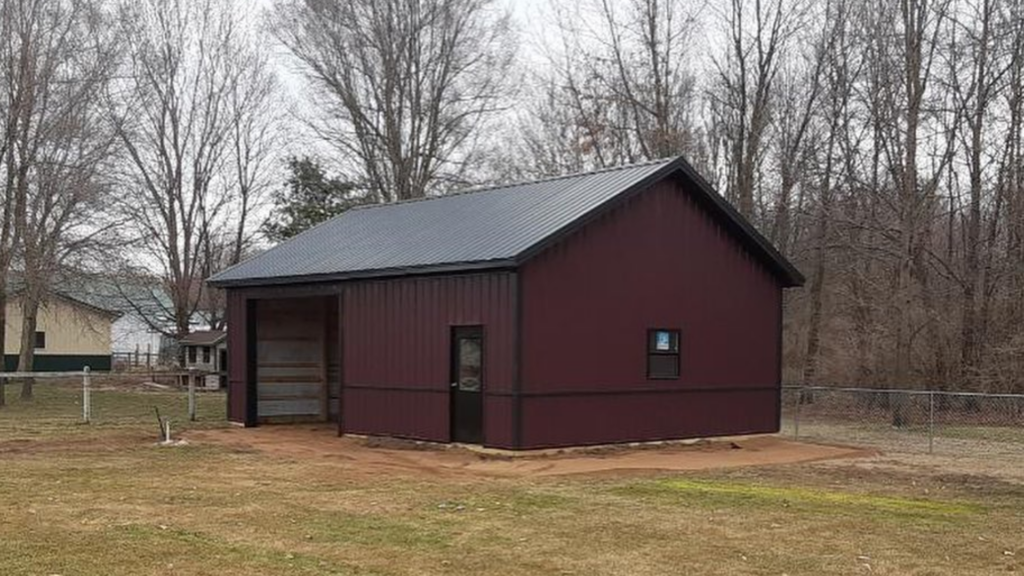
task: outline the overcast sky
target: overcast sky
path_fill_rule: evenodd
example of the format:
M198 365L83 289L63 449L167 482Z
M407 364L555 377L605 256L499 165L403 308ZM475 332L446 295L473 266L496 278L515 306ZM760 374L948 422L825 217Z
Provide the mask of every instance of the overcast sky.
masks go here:
M521 102L527 102L531 96L529 82L532 72L542 71L547 64L549 55L560 47L560 35L556 21L556 10L572 10L581 5L581 0L495 0L497 8L509 11L517 40L516 73L522 75L520 86L525 88L517 95ZM311 155L318 158L328 167L335 170L340 167L333 163L339 159L337 152L312 135L303 133L307 124L298 119L315 117L315 109L309 99L309 84L300 75L290 54L267 33L266 43L274 46L274 63L283 88L282 95L296 120L288 129L294 137L293 142L282 149L282 157ZM694 46L687 65L698 69L707 64L707 46L715 43L706 29L697 34L701 41ZM513 128L523 106L510 108L507 114L492 118L490 133L500 135L504 128ZM696 6L706 16L717 7L716 1L685 3L683 5ZM253 0L258 9L252 13L257 17L272 8L275 0ZM625 12L628 0L609 0L612 8ZM582 5L592 8L601 4L592 0L590 2L582 1ZM582 15L576 14L576 18L586 19L586 9ZM603 28L598 24L595 29Z
M551 3L558 0L496 0L498 6L510 12L518 41L517 60L520 70L536 70L538 66L544 66L544 41L551 41L555 27ZM309 109L310 104L306 98L307 84L299 75L291 58L283 48L267 33L267 42L275 46L274 52L276 69L284 89L284 96L295 113L300 115ZM313 149L318 147L315 138L299 138L297 142L290 146L285 155L314 155L329 163L333 153L327 148L319 150ZM274 0L253 0L259 9L254 15L267 11L273 6ZM296 122L296 128L302 123Z
M542 44L545 38L550 39L554 27L551 3L558 0L496 0L497 5L508 11L512 17L519 41L518 57L522 60L541 60ZM256 4L263 10L270 8L275 0L255 0Z

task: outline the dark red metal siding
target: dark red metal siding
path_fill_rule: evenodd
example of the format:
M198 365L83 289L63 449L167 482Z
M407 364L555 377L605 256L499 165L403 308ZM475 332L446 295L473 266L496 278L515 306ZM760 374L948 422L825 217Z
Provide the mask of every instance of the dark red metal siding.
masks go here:
M450 327L461 325L480 325L484 327L485 347L484 369L485 397L484 410L485 444L493 446L510 446L512 439L512 406L509 396L513 390L515 273L497 273L394 279L346 284L343 303L344 387L342 403L344 432L390 435L437 441L449 441Z
M246 388L247 344L246 338L247 330L246 303L244 294L240 291L228 289L227 294L227 345L229 353L228 372L228 418L230 422L245 423L247 392Z
M781 287L771 274L678 183L666 180L637 195L522 267L522 447L569 445L775 431L777 424ZM652 327L681 329L681 374L678 380L646 380L646 334Z
M534 396L525 398L523 418L524 447L548 447L705 437L775 431L775 406L777 391L767 388L759 390L722 392L701 391L684 393L663 393L540 397Z

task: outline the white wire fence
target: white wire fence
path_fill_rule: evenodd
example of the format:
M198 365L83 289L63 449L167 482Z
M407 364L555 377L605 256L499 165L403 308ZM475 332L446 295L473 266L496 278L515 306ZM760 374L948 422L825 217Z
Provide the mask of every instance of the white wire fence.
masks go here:
M226 393L222 390L212 390L207 387L207 382L216 381L217 375L198 371L168 371L139 373L92 372L87 368L82 371L62 372L0 372L0 433L16 431L25 432L49 427L66 429L70 425L99 427L160 426L162 430L168 421L179 427L224 422L226 418Z
M881 448L885 450L971 456L1010 456L1024 458L1024 395L975 393L917 390L783 386L782 433L798 438Z

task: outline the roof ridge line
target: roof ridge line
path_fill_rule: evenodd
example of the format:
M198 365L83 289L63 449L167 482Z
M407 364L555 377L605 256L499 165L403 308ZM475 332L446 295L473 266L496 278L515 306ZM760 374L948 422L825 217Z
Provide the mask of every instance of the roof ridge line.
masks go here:
M479 186L440 195L406 199L388 203L375 203L359 205L349 209L349 211L364 210L436 200L503 189L549 182L616 171L643 167L661 163L669 163L676 160L680 156L670 156L631 164L604 167L586 171L512 182L502 184Z

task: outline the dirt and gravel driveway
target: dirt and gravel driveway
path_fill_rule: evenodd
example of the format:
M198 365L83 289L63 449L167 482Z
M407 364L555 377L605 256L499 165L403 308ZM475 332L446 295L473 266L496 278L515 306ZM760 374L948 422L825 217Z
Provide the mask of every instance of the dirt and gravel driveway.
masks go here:
M808 462L842 458L871 456L876 452L858 448L801 443L772 436L750 436L686 443L682 442L560 450L529 451L523 453L362 437L337 437L330 427L289 425L243 429L237 428L195 431L186 436L191 443L225 445L236 449L257 451L281 458L296 459L333 460L372 475L381 473L441 476L476 476L509 477L620 473L642 471L687 471Z

